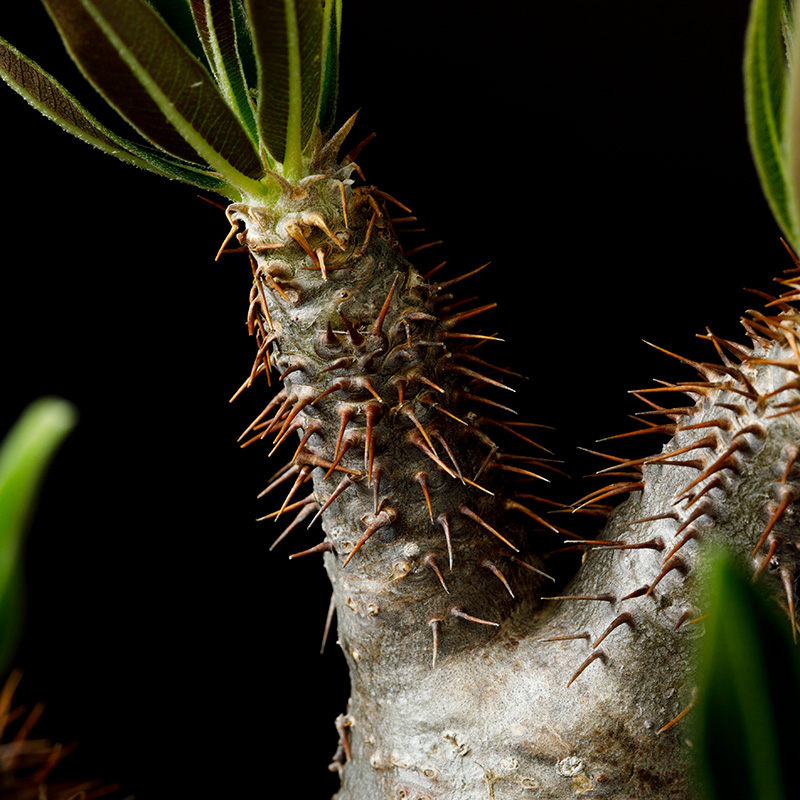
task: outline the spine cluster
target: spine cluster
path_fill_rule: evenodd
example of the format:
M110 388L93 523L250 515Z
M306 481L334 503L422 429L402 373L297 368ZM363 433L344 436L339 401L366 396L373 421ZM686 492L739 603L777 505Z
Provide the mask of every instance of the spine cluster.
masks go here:
M509 394L508 375L483 358L497 337L465 328L494 305L458 301L450 291L462 278L433 283L415 271L399 245L394 227L414 218L390 218L386 205L392 200L373 187L351 187L350 166L334 174L312 178L286 194L279 213L233 204L227 214L250 255L254 277L247 323L259 347L247 386L261 373L279 372L281 387L245 432L245 443L267 441L273 452L282 445L291 455L263 492L286 491L275 517L294 516L279 539L322 517L325 539L294 556L324 552L338 595L339 637L353 662L378 656L386 637L398 638L432 664L447 654L491 636L516 605L536 604L543 572L523 533L523 520L554 529L532 506L536 494L522 491L511 497L510 482L541 480L549 466L544 449L529 438L529 430L498 397ZM509 452L507 442L524 444L528 453Z

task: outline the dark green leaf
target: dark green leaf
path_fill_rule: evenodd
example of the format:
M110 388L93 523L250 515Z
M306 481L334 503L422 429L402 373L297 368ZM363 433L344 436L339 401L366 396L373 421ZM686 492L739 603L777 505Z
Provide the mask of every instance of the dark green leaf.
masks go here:
M235 0L190 0L192 12L200 39L220 91L237 115L254 142L258 141L258 136L254 110L246 83L242 64L238 55L237 35L232 4Z
M784 145L785 127L785 100L788 72L783 33L787 26L786 0L754 0L751 9L746 42L745 65L745 89L748 130L752 152L762 186L774 216L787 238L797 250L800 245L800 225L791 187L789 166Z
M75 60L99 91L146 137L159 147L184 160L194 160L197 154L228 182L250 192L259 192L262 187L251 180L263 171L259 158L244 129L218 92L209 74L186 49L153 10L142 0L44 0Z
M696 756L708 797L714 800L743 797L753 800L788 800L796 795L787 793L796 782L796 728L800 713L800 667L796 648L791 641L789 620L775 613L774 601L765 599L751 579L743 575L729 556L714 558L711 579L710 615L702 645L694 737Z
M205 54L199 38L189 4L190 0L146 0L150 5L157 11L167 25L198 60L206 66Z
M231 187L209 174L203 165L180 162L162 153L135 143L116 134L103 125L85 110L75 98L46 72L4 40L0 38L0 77L34 107L65 130L84 141L124 161L164 176L180 180L199 187L231 196Z
M247 5L259 69L259 96L258 117L261 139L275 159L284 164L284 174L292 180L302 176L302 151L310 138L317 120L320 91L322 36L322 12L319 0L248 0Z
M338 89L340 36L341 28L342 4L341 0L330 0L325 4L323 28L323 54L321 88L319 115L319 125L322 133L327 134L332 130L335 122L336 104Z
M47 397L30 405L4 440L0 449L0 672L4 671L13 655L21 627L20 615L22 588L22 553L23 537L32 512L43 475L56 449L78 420L75 410L67 401Z

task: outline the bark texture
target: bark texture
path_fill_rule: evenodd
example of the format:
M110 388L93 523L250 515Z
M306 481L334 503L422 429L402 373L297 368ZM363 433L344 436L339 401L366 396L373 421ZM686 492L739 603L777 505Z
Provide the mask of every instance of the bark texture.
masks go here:
M797 560L800 433L797 318L789 303L798 286L791 280L774 316L757 315L747 325L752 347L709 338L717 351L716 365L689 363L701 376L693 382L660 386L644 420L671 439L660 454L611 466L608 485L575 504L594 507L622 493L633 495L612 515L601 540L574 544L586 553L580 573L553 599L535 545L537 528L554 530L531 487L551 465L503 403L507 377L484 360L493 336L466 327L487 306L459 303L450 292L457 281L433 282L416 272L398 243L387 197L372 187L353 188L349 164L287 188L277 212L234 205L227 212L251 258L255 279L248 319L259 348L250 379L276 368L283 385L246 434L295 452L264 491L287 490L277 515L292 515L283 539L307 520L323 519L324 540L303 554L322 553L334 591L339 641L351 670L350 706L338 721L342 744L334 762L343 782L336 800L485 800L489 798L694 798L687 760L690 744L682 713L692 705L692 643L702 634L704 545L709 542L731 547L774 587L793 618ZM671 392L692 398L677 408L660 404Z

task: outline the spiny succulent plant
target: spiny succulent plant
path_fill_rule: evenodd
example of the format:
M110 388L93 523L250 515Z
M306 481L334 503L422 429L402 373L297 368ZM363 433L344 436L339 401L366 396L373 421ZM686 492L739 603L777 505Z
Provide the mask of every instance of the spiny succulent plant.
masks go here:
M676 721L691 701L690 644L704 610L693 576L703 571L695 549L699 537L741 541L792 606L794 505L792 288L749 327L754 339L746 348L708 335L721 352L712 367L693 360L703 379L676 389L692 394L691 406L650 408L669 421L655 427L674 438L662 454L634 461L621 456L612 484L574 504L590 510L623 490L635 493L604 534L576 544L564 515L548 515L541 478L555 473L529 424L505 408L517 378L490 364L502 324L483 323L493 297L461 303L459 273L412 265L428 256L402 233L417 222L401 202L359 178L360 154L344 142L351 120L336 128L332 114L339 19L335 4L300 3L152 3L179 33L176 39L148 3L46 2L74 56L94 84L151 142L140 145L112 133L8 44L1 63L10 83L67 128L127 161L229 198L227 250L240 245L254 277L246 318L258 353L242 387L263 397L242 442L284 452L288 461L265 485L269 497L283 489L272 516L287 520L286 545L319 517L325 534L297 548L322 554L333 584L339 637L352 673L351 702L339 720L341 797L564 797L566 792L601 797L689 797L684 738ZM564 546L589 551L579 575L568 588L553 588L539 555ZM192 330L207 312L191 303L197 274L191 271L179 307ZM139 325L118 295L110 301L110 317L124 334ZM533 373L536 394L558 398L535 364L511 364L510 372ZM507 232L529 217L515 209L487 226ZM565 339L535 329L526 333L537 347L559 347ZM580 310L569 308L560 323L565 329L583 325ZM465 266L461 274L492 275L478 263ZM758 502L754 512L733 502L746 496ZM169 212L158 206L159 224L169 227ZM515 252L534 257L519 241Z

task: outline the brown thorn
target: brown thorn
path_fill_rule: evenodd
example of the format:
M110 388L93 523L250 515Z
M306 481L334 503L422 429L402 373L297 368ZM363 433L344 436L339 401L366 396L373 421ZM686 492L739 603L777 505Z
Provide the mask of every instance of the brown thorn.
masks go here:
M696 690L693 690L693 696L690 702L676 717L656 731L656 735L659 735L667 730L676 724L688 714L696 704Z
M396 512L390 508L385 508L374 516L373 520L368 526L364 534L342 564L342 568L346 567L355 554L359 551L369 538L381 528L392 523L396 517Z
M477 514L465 505L462 504L459 508L459 512L464 516L482 526L516 552L520 552L518 548L516 547L507 539L494 528L485 521Z
M257 495L258 500L263 497L283 482L299 472L300 467L290 463L277 473L275 478L262 492Z
M345 185L343 181L339 184L343 218L344 224L345 229L349 229L349 225L346 200Z
M436 521L441 525L444 530L449 560L449 568L452 572L453 564L453 551L449 519L447 513L443 513L438 516Z
M667 574L674 570L678 570L684 576L688 570L686 563L678 555L673 558L666 560L660 572L645 593L646 597L650 596L655 588Z
M349 449L356 444L357 440L348 437L346 438L338 455L332 463L323 478L323 480L327 480L333 472L339 468L339 463Z
M320 650L320 656L324 653L328 637L331 629L336 607L335 600L335 593L332 591L326 618Z
M460 608L453 607L450 611L451 615L468 621L488 626L500 627L500 623L485 620L472 616L464 612Z
M755 581L759 578L771 561L775 554L780 543L780 541L777 537L771 536L767 540L770 544L768 551L760 565L753 575L753 580Z
M573 512L577 511L587 505L595 503L602 499L624 493L643 490L645 485L642 481L618 484L614 484L605 490L599 490L588 495L580 500L578 505L574 507Z
M631 599L645 595L649 592L650 588L649 584L645 584L645 585L633 591L624 597L620 598L620 602L626 600Z
M368 224L366 234L362 243L358 249L356 255L363 255L366 251L369 244L377 217L380 215L374 210L373 213Z
M296 558L328 552L333 552L333 546L331 542L326 540L319 544L306 550L295 553L289 556L289 560L292 560Z
M433 555L429 554L424 558L424 562L436 575L444 590L448 595L450 592L446 585L443 575L437 564Z
M787 600L788 612L792 628L793 641L796 645L798 638L798 625L795 610L794 585L794 577L793 570L785 565L781 565L779 572L781 580Z
M771 533L774 527L780 519L793 499L794 493L786 486L781 486L779 490L780 502L778 506L768 522L766 527L761 537L752 552L751 558L754 558Z
M624 624L630 625L631 629L635 629L635 624L633 614L629 612L623 612L616 617L596 641L592 645L593 649L598 647L599 644L612 632L618 627Z
M472 339L484 341L491 341L504 342L505 340L493 335L474 334L445 331L440 333L441 338L455 338Z
M227 245L239 229L239 223L233 224L232 222L231 228L224 240L217 253L214 259L216 261L218 261L222 253L225 249Z
M585 601L616 602L616 596L611 593L602 593L604 594L592 595L581 595L559 596L553 596L541 597L542 600L570 600L568 601L578 600Z
M667 561L679 550L692 539L699 539L699 534L695 528L691 526L683 536L666 555L664 560Z
M498 303L492 303L452 315L441 320L442 327L450 328L463 321L495 308Z
M585 640L590 641L592 636L587 632L577 634L565 635L547 638L539 639L540 642L548 642L567 641L584 639Z
M676 429L675 423L659 425L648 425L648 427L629 432L606 437L596 440L598 443L617 439L628 438L641 435L653 433L661 433L673 435Z
M420 252L435 246L442 245L444 241L440 240L430 242L420 245L409 250L403 252L403 256L406 258L410 258Z
M595 650L578 668L567 684L567 689L592 662L599 659L605 664L607 664L608 657L604 651L600 650Z
M785 451L787 458L787 466L780 480L781 483L786 483L788 477L800 454L800 447L794 444L786 445Z
M375 194L388 200L402 209L408 213L412 213L412 210L391 195L381 190L373 188L372 190Z
M481 565L486 568L500 580L512 598L516 598L506 578L500 570L492 561L485 559Z
M323 281L327 282L328 278L327 270L324 259L324 252L322 248L317 248L315 252Z
M431 451L436 454L435 448L429 435L422 424L416 416L410 406L403 406L401 409L402 413L405 414L421 434Z
M485 422L495 426L521 439L527 443L548 453L552 454L552 451L520 433L512 428L510 423L505 423L488 418L481 418L478 422Z
M401 276L398 274L395 278L385 300L379 315L374 324L371 333L373 336L377 336L382 332L382 327L397 285Z
M285 390L281 390L278 394L276 394L263 410L250 424L237 439L237 443L248 433L279 403L286 399L286 394Z
M428 623L432 631L433 645L432 664L431 668L434 669L436 665L438 651L439 635L441 624L441 620L437 619L431 619Z
M328 498L320 507L308 526L309 529L317 520L342 493L354 483L348 475L345 475L336 488Z
M302 501L303 506L293 521L276 539L272 544L269 549L271 551L297 526L308 516L313 512L317 505L313 498L311 502L306 501Z
M517 557L515 556L511 556L511 560L516 563L526 568L531 571L544 577L556 583L556 578L550 575Z
M421 487L425 497L425 500L431 522L433 522L433 513L431 500L428 486L426 473L422 471L418 471L414 477Z
M475 371L453 363L447 365L446 370L450 372L455 372L479 381L486 384L512 392L516 392L516 390L499 381L487 377Z
M672 519L677 521L679 517L677 511L673 510L668 512L647 517L628 522L623 525L623 527L631 526L637 524L659 520Z
M463 482L467 482L467 480L463 476L462 472L456 460L455 456L448 443L440 431L434 429L434 436L441 445L450 459L458 475L459 479ZM472 482L468 483L478 488L483 488Z
M295 463L311 437L315 433L324 427L322 423L312 420L308 425L302 438L290 462L291 463Z
M504 507L508 510L518 511L528 516L547 528L555 532L558 532L558 528L545 520L540 516L522 504L512 500L507 500Z
M295 493L302 483L306 481L310 477L313 467L306 465L301 468L293 485L286 497L276 518L277 519L285 510Z
M747 444L742 440L737 440L728 447L718 459L717 459L680 492L681 497L705 479L721 469L727 468L727 463L732 455Z
M272 443L277 444L286 431L290 424L295 418L305 407L311 403L312 399L309 395L305 397L297 400L285 420Z

